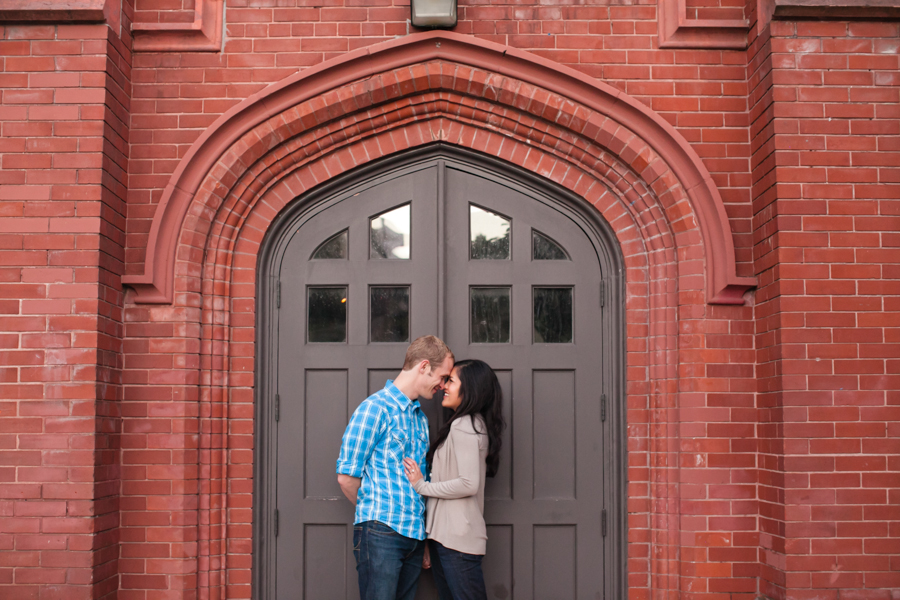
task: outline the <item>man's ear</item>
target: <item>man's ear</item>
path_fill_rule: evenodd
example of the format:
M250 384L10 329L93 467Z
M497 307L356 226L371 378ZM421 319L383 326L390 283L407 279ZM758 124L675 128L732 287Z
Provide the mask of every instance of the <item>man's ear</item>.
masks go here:
M419 364L419 370L421 374L425 374L426 373L426 369L430 368L430 363L427 359L423 359Z

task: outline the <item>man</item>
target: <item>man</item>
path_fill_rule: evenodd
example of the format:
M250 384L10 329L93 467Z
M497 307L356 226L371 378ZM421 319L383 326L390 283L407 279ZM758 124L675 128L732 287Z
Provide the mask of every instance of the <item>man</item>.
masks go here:
M435 336L424 336L415 340L408 348L401 373L380 391L366 399L354 413L344 433L336 470L342 491L356 507L354 523L354 554L356 558L361 600L410 600L414 598L425 552L424 502L409 482L403 467L403 457L411 457L425 471L425 457L429 446L427 418L419 405L418 398L431 399L441 388L453 369L454 357L446 344Z

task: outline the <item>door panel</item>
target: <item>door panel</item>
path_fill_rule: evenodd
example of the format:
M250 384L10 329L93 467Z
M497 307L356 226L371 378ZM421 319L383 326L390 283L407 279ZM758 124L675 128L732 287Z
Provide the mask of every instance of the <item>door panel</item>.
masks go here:
M342 497L334 472L341 436L352 411L400 369L408 342L372 342L371 286L408 286L408 306L388 307L408 312L409 340L432 332L444 337L458 358L481 358L495 369L503 391L506 423L499 473L487 482L485 514L489 538L484 567L488 598L530 600L603 597L605 576L601 511L604 505L604 436L599 405L607 333L601 327L601 268L596 247L584 230L551 200L506 178L440 160L385 175L342 192L306 214L287 242L277 269L281 298L277 324L276 383L280 412L275 427L275 500L280 518L275 543L274 594L277 599L358 598L352 543L353 507ZM473 343L471 289L480 287L508 289L508 312L499 303L479 315L479 331L503 332L498 343ZM325 241L347 229L346 258L310 258ZM311 307L326 322L329 342L308 342L308 313ZM558 244L557 260L534 260L534 231ZM346 296L324 308L319 300L309 303L309 288L346 288ZM381 220L385 213L408 204L410 213L408 238L395 223ZM434 436L443 416L437 399L421 402ZM437 598L429 573L423 575L417 599ZM377 235L377 255L395 258L374 258L370 235ZM480 237L470 241L473 218ZM473 216L471 204L488 213ZM402 248L409 239L409 258Z
M488 550L482 564L488 598L506 599L512 597L513 582L512 559L514 553L512 527L508 525L488 525L487 529L488 541Z
M533 375L533 395L532 400L534 421L541 425L534 428L533 459L533 499L575 499L575 470L576 462L575 441L575 371L556 371L534 370Z
M304 532L304 576L304 598L346 598L346 587L355 582L347 576L347 535L348 525L308 525Z
M339 452L341 438L348 419L348 370L306 370L305 398L316 398L316 401L307 402L304 423L303 473L305 478L304 499L317 498L325 499L339 497L341 492L335 478L333 461L328 461L328 456ZM288 415L294 411L288 410Z
M497 474L492 478L487 478L485 488L485 498L493 500L511 500L512 493L513 453L514 441L512 433L513 427L513 404L510 400L512 396L512 371L495 369L502 391L504 402L502 408L503 415L507 428L503 436L500 454L500 462Z
M533 597L542 599L563 598L583 598L575 594L577 589L576 558L577 549L576 538L576 526L559 526L535 525L533 538L534 542L533 551L534 565L533 576Z

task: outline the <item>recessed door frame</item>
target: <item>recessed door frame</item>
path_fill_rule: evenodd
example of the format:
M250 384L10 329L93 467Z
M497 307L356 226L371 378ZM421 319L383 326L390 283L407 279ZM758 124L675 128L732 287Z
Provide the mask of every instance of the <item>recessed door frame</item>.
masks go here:
M544 178L491 156L443 143L438 143L361 167L323 184L292 203L273 220L258 256L257 275L255 384L254 391L254 441L252 539L252 597L256 600L274 599L276 465L274 428L278 309L280 291L277 283L281 257L293 234L313 215L325 210L339 197L345 197L361 186L370 186L374 181L391 179L443 159L459 168L499 181L555 208L582 228L596 250L604 284L604 303L601 327L606 340L601 366L605 389L598 391L598 403L602 392L607 399L608 444L603 465L606 496L597 508L606 507L608 524L604 568L610 582L606 586L606 600L627 599L627 452L625 378L626 367L625 324L625 269L621 250L613 230L596 209L581 198Z

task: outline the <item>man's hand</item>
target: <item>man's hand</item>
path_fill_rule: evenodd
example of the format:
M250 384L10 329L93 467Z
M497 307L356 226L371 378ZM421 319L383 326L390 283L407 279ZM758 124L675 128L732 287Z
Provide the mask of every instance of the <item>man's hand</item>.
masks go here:
M355 506L357 502L358 491L361 485L361 479L359 478L342 474L338 474L337 480L342 491L349 501Z

